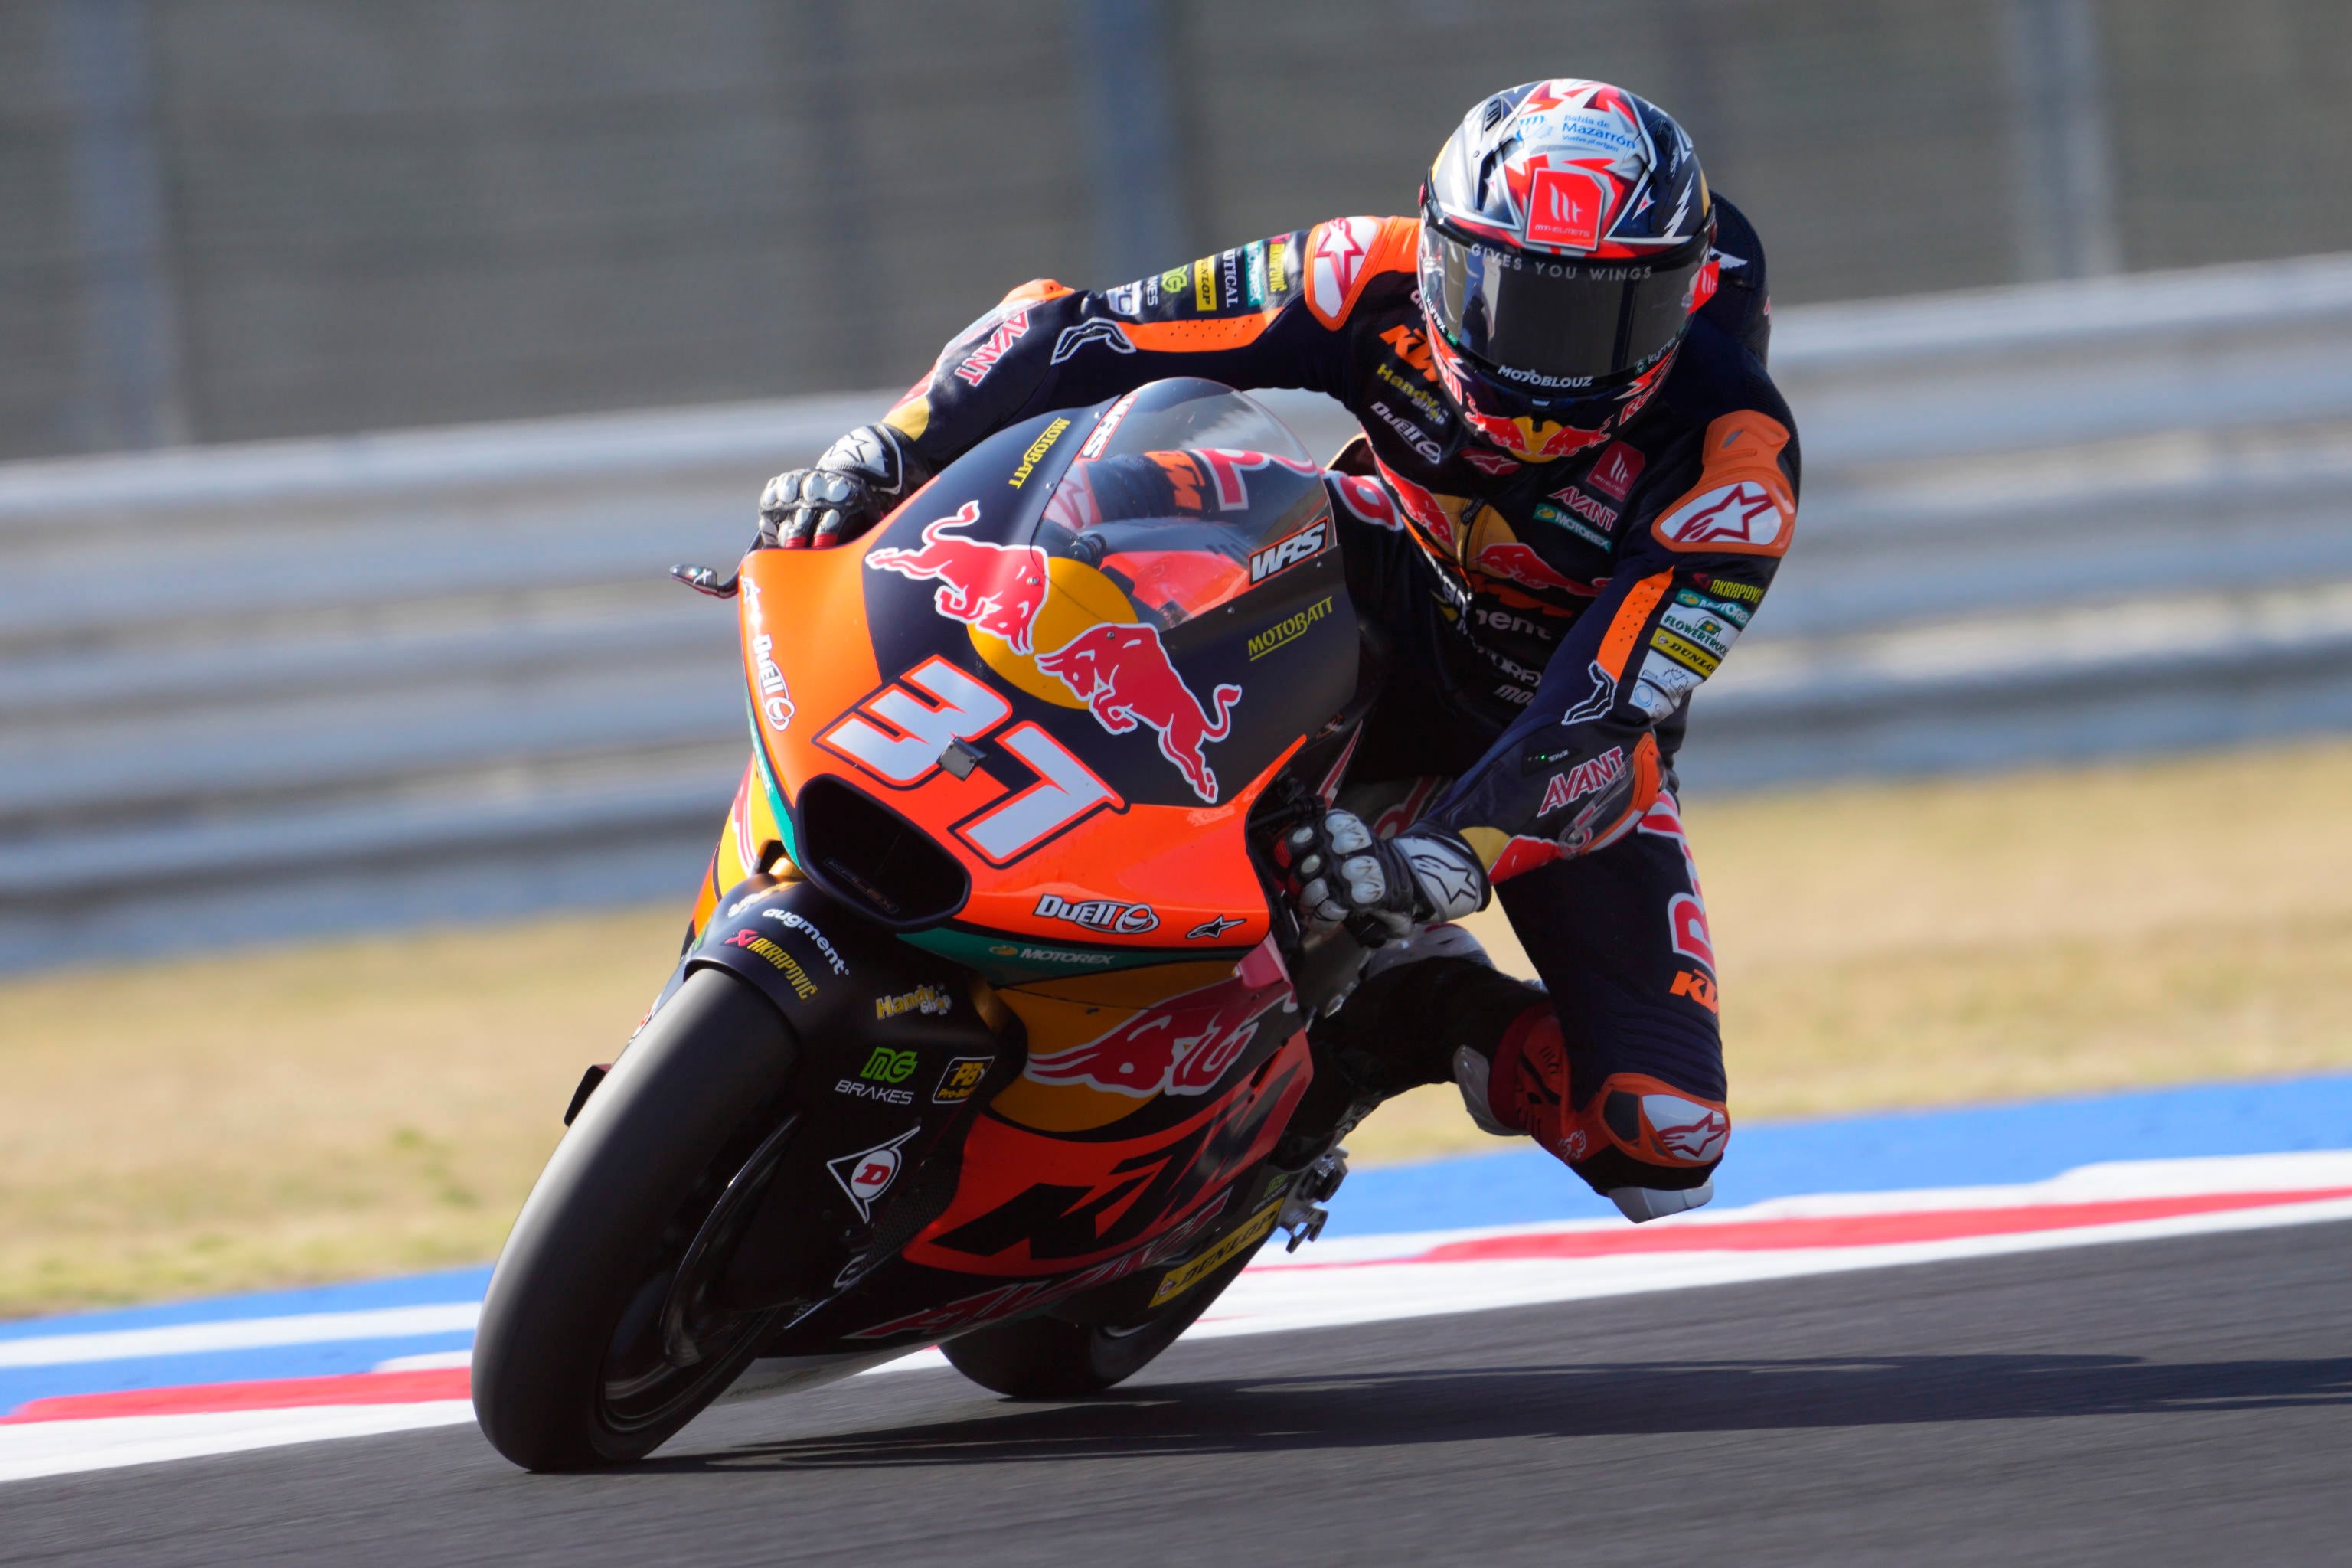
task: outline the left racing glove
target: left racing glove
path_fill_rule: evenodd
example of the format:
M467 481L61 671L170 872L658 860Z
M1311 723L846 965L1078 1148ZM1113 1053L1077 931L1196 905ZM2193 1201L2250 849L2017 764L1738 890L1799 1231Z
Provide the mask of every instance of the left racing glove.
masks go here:
M826 548L853 540L866 531L929 475L897 431L882 424L855 428L834 442L812 467L786 470L769 481L759 505L759 545L762 548Z
M1391 838L1377 838L1359 816L1333 808L1286 833L1275 847L1275 858L1288 892L1307 920L1345 924L1358 940L1373 948L1409 935L1416 926L1453 920L1485 908L1492 889L1478 857L1465 841L1442 828L1420 827Z

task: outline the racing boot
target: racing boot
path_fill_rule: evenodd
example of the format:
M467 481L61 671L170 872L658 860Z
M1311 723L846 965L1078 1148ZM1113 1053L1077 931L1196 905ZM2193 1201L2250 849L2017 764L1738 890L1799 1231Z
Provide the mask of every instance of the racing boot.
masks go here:
M1526 1006L1493 1036L1455 1046L1449 1066L1471 1117L1483 1130L1499 1136L1529 1135L1637 1223L1702 1206L1713 1197L1711 1175L1727 1143L1731 1125L1725 1108L1643 1074L1614 1073L1580 1099L1571 1083L1570 1057L1557 1013L1548 1001Z
M1298 1169L1336 1142L1382 1101L1414 1087L1448 1081L1456 1052L1481 1041L1488 1051L1512 1020L1544 1000L1541 985L1516 980L1496 971L1476 938L1460 926L1440 922L1374 949L1343 1005L1311 1026L1317 1072L1273 1159L1280 1168Z

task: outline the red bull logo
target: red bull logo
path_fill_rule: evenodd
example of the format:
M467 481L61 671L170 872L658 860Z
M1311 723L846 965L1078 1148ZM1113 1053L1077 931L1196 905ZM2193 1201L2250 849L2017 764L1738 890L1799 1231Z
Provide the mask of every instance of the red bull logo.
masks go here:
M1380 475L1405 514L1424 530L1446 551L1453 552L1455 544L1455 532L1453 520L1432 492L1398 474L1375 458Z
M1489 543L1484 547L1471 563L1473 569L1486 575L1500 578L1528 588L1574 592L1591 596L1592 591L1586 585L1574 582L1544 562L1533 548L1522 542Z
M1244 691L1238 685L1220 684L1212 692L1213 718L1170 660L1157 628L1149 625L1099 624L1087 629L1061 648L1037 658L1037 668L1056 678L1087 704L1097 722L1111 734L1124 734L1143 724L1158 733L1160 752L1182 773L1201 800L1213 805L1218 797L1218 783L1204 756L1205 744L1225 739L1231 731L1230 711Z
M941 584L933 599L937 613L1004 639L1017 653L1032 654L1031 627L1050 590L1046 555L1035 546L1009 546L949 533L950 528L967 528L980 521L979 503L968 500L955 514L925 526L919 549L881 549L866 555L865 565L918 580L935 580Z
M1549 461L1575 454L1605 439L1607 431L1583 429L1549 420L1538 421L1525 416L1508 418L1482 414L1465 407L1465 418L1487 442L1528 461Z
M1284 990L1254 986L1238 977L1178 999L1163 1008L1144 1012L1098 1039L1030 1060L1024 1076L1047 1084L1083 1084L1139 1099L1158 1094L1202 1095L1213 1089L1255 1035L1257 1021L1278 1003Z

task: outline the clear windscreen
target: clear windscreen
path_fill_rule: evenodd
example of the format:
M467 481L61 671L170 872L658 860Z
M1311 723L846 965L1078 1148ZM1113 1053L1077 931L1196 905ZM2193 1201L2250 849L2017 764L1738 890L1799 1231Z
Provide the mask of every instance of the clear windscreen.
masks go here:
M1300 528L1324 506L1319 468L1286 426L1253 399L1215 384L1188 379L1154 383L1112 405L1087 436L1042 510L1038 541L1050 553L1073 557L1110 574L1139 604L1172 618L1187 617L1249 588L1261 547Z

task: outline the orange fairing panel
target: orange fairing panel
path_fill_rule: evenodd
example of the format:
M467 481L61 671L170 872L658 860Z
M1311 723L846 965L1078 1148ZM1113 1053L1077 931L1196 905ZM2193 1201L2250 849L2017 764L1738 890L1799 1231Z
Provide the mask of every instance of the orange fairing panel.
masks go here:
M862 581L862 551L844 549L754 552L742 564L739 599L747 691L751 692L758 727L772 759L790 776L796 772L788 761L806 751L805 740L818 723L851 706L880 683L868 630Z
M1247 810L1292 751L1215 805L1155 805L1130 801L1033 721L1013 719L1012 702L992 662L928 656L890 680L877 668L866 612L858 550L757 552L742 569L741 615L747 679L759 731L789 796L819 776L839 776L886 803L952 852L971 877L972 890L959 922L1061 942L1161 949L1183 945L1192 931L1215 927L1204 940L1230 949L1260 940L1267 931L1265 898L1243 835ZM941 747L926 736L970 731L981 737L992 763L960 777L938 762Z
M959 1272L999 1276L1067 1273L1122 1254L1230 1200L1231 1184L1268 1155L1312 1077L1306 1035L1295 1032L1255 1068L1228 1075L1227 1085L1172 1125L1161 1120L1129 1139L1098 1134L1078 1139L1030 1131L989 1113L975 1122L966 1139L960 1186L948 1211L921 1232L901 1255L912 1263Z

